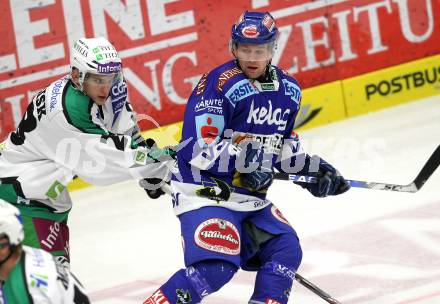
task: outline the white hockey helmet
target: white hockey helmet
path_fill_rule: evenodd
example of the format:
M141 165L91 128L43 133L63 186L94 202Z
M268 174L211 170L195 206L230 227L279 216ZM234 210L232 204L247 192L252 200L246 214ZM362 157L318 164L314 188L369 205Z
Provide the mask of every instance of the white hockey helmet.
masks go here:
M10 245L15 246L21 244L24 238L24 234L21 216L19 210L15 206L0 199L0 235L4 235L8 237Z
M83 85L88 73L100 75L106 75L115 74L115 80L122 78L121 70L122 72L122 64L118 53L113 45L106 39L102 37L98 37L96 38L80 38L79 40L75 41L70 54L70 63L71 71L74 67L79 70L79 78L80 90L83 90Z

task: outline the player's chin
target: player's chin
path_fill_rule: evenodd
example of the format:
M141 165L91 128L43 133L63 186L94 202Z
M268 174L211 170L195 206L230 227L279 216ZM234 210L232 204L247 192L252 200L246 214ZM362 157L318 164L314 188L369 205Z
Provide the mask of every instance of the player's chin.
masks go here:
M103 97L97 96L94 98L93 97L93 101L98 105L104 105L106 101L107 97Z
M246 75L250 78L254 79L259 77L262 73L260 70L260 69L251 68L247 68L245 72L246 72Z

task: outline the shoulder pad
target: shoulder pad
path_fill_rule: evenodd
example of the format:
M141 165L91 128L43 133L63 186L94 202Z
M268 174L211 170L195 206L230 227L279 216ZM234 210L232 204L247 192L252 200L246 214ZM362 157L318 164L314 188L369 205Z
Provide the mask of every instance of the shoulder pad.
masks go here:
M282 69L280 69L284 75L292 77L286 70Z
M251 83L249 79L245 78L238 81L234 82L233 82L231 86L228 86L228 89L224 95L230 102L234 107L240 100L241 100L250 96L251 95L257 94L259 93L255 86Z
M206 84L208 73L204 73L206 74L203 74L198 83L196 86L196 94L197 96L201 95L204 91L206 87Z
M292 101L293 101L299 106L301 101L302 95L301 88L296 79L286 71L282 69L278 68L276 68L282 72L281 78L281 82L284 88L284 94L290 97Z
M126 83L123 79L113 85L110 91L110 95L113 112L115 115L121 111L127 101L128 91Z
M301 89L297 82L295 78L294 78L290 76L288 77L284 77L281 81L283 85L284 89L284 94L290 97L292 101L294 101L299 107L301 100L302 96Z
M69 78L67 75L53 82L47 87L45 91L46 97L46 110L49 114L53 112L56 112L56 110L62 110L62 101L63 93L69 80Z

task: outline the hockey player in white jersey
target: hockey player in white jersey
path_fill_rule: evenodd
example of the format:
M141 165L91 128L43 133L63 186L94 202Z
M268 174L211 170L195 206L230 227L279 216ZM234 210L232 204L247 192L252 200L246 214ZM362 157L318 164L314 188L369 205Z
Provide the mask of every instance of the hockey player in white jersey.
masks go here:
M69 262L69 232L67 224L68 214L73 206L66 186L76 175L93 185L107 185L131 179L151 178L161 180L169 180L169 166L173 161L169 154L170 150L157 148L153 140L142 138L127 97L127 87L122 75L122 65L118 53L112 44L104 38L82 38L75 42L71 52L71 70L69 74L53 82L34 97L17 128L0 147L0 198L13 204L20 209L24 222L25 235L24 244L43 249L59 257L62 262Z
M81 285L73 275L64 267L55 262L54 257L48 253L40 249L32 248L21 244L24 237L22 222L19 210L11 204L0 199L0 303L35 304L86 304L90 303L88 298L85 294Z

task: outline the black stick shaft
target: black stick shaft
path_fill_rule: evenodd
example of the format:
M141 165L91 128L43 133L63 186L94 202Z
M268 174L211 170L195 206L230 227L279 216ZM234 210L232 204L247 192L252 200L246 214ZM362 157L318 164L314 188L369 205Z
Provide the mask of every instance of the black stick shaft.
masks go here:
M370 189L381 190L404 192L414 193L421 189L421 188L433 173L440 165L440 147L439 145L432 154L418 174L416 178L410 183L406 185L402 185L387 183L375 182L371 182L355 180L346 179L347 182L350 183L351 187ZM303 184L316 183L317 179L312 176L308 176L292 174L282 173L276 173L274 178L280 180L289 180L296 184Z
M340 304L342 303L332 297L327 293L300 275L301 274L296 273L295 276L296 281L297 281L302 285L323 299L327 302L333 304Z

